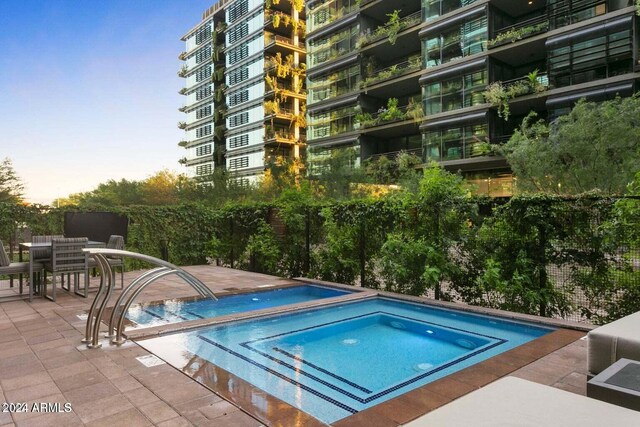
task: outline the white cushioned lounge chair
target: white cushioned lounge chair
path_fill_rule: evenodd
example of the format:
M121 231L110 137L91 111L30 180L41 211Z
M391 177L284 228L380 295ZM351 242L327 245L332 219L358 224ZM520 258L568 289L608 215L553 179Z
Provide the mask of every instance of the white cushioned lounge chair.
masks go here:
M621 407L555 388L514 377L505 377L480 389L470 393L405 425L409 427L494 427L498 426L547 427L601 427L605 426L628 427L636 427L640 425L640 412Z

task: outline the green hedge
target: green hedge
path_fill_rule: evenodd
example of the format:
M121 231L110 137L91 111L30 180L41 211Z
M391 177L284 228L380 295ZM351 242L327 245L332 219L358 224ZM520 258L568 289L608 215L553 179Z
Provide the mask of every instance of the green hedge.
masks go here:
M381 200L325 203L315 203L304 197L288 197L273 205L261 204L218 207L191 205L163 207L137 206L106 210L125 215L130 219L128 249L160 257L162 245L167 245L170 261L179 265L205 264L208 259L216 264L288 277L309 276L343 283L450 300L527 313L603 323L640 310L640 200L634 198L614 199L588 197L573 199L545 196L515 197L508 201L477 199L461 193L442 191L444 187L425 191L418 197L388 197ZM36 234L61 233L63 209L0 204L0 236L6 243L15 227L28 227Z

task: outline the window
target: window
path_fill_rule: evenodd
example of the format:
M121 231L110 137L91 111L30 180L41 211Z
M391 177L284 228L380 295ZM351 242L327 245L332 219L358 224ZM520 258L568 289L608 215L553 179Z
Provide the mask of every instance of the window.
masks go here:
M244 59L248 56L248 44L244 44L240 46L236 48L235 48L228 52L228 63L230 64L234 64Z
M487 155L489 151L489 145L487 141L487 124L485 123L475 125L461 126L429 131L423 134L423 152L426 157L426 161L430 160L441 161L446 161Z
M198 109L196 112L196 119L200 119L211 115L212 111L212 107L213 106L209 105Z
M205 67L197 71L196 76L196 82L200 82L206 79L211 77L212 73L211 66L205 66Z
M549 83L555 87L561 87L583 83L627 73L633 72L632 28L624 25L627 21L622 20L620 25L610 26L608 30L609 34L602 31L594 31L586 41L584 35L579 39L560 40L557 44L550 40L549 60Z
M199 45L204 42L210 39L212 35L212 29L211 25L207 25L197 31L196 36L196 44Z
M227 11L228 15L227 23L232 23L248 12L248 0L239 0L232 4Z
M211 46L209 45L204 48L203 48L196 52L196 64L199 64L211 58Z
M248 67L244 66L229 73L229 86L234 85L239 83L248 79L249 72L248 71Z
M244 134L239 136L233 137L229 139L229 149L233 149L248 145L249 143L249 136L248 134Z
M468 56L485 51L488 37L487 28L487 17L485 15L471 19L468 19L460 24L449 27L439 34L430 35L425 41L423 45L425 64L427 68L439 65Z
M360 1L356 0L334 0L332 1L318 1L308 7L308 12L307 24L309 32L314 31L327 25L356 9Z
M212 126L210 125L206 125L196 129L196 136L197 138L201 138L212 134Z
M246 89L234 93L229 95L229 106L234 106L248 101L249 95L249 91Z
M248 167L249 163L249 159L248 155L243 157L232 159L230 159L229 164L229 169L235 169L244 168Z
M198 101L210 96L212 93L212 87L211 85L207 85L207 86L200 88L196 91L196 100Z
M212 149L211 144L205 144L207 145L200 146L196 148L196 156L201 157L199 156L209 155L212 153Z
M485 103L483 93L486 88L487 82L487 70L483 70L439 81L427 83L423 88L423 98L426 115L435 114Z
M310 139L317 139L349 132L354 130L355 106L349 106L329 111L314 112L309 114L308 133Z
M550 28L555 29L591 18L603 14L607 12L606 0L548 0L548 4L550 20Z
M422 11L423 21L429 21L452 11L471 4L477 0L422 0Z
M356 50L356 41L359 35L359 25L353 25L346 29L309 42L308 55L308 67L316 66L323 63L334 59Z
M333 72L329 74L316 77L309 77L308 82L309 104L321 101L325 99L339 96L359 89L361 80L360 69L359 64L348 68Z
M200 176L205 175L211 174L213 169L211 164L205 164L203 165L198 165L196 168L196 175Z
M326 173L330 172L332 167L343 168L347 167L354 169L360 166L360 145L355 145L332 147L310 147L308 151L308 160L309 174L313 176L322 173Z
M249 116L248 112L243 112L229 117L229 127L235 127L248 123Z
M228 41L229 45L239 40L248 35L248 22L244 22L239 24L227 33Z

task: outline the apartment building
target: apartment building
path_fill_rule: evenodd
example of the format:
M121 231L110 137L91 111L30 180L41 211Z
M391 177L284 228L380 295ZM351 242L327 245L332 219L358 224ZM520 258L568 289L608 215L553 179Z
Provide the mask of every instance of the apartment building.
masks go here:
M185 62L180 74L186 78L186 87L182 90L187 99L181 110L187 114L186 121L178 124L186 130L186 139L179 144L187 149L187 156L182 161L190 170L191 175L200 176L212 173L215 168L224 167L242 182L256 181L263 173L268 164L286 159L300 159L304 154L306 140L305 129L306 94L305 81L305 11L303 2L294 0L221 0L203 13L201 22L181 38L186 44L186 50L180 56Z
M382 155L392 157L402 150L421 156L424 162L435 160L451 171L459 171L479 185L482 191L497 195L509 192L511 177L507 162L491 150L492 144L504 143L531 110L550 120L568 111L580 97L595 101L633 94L640 79L638 18L633 0L401 0L392 2L383 0L309 0L307 4L308 82L308 167L311 172L325 166L328 160L341 155L357 167L363 160ZM506 95L509 102L494 102Z

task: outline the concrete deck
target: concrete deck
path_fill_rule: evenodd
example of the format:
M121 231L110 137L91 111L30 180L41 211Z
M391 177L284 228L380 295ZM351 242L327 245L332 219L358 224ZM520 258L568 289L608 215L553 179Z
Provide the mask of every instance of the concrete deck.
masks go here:
M261 422L169 365L146 367L136 358L149 353L134 342L120 347L111 346L100 349L87 349L80 341L84 334L85 321L77 317L89 308L92 298L86 299L60 291L56 303L39 298L30 303L26 301L0 302L0 397L3 403L27 403L27 412L0 412L0 425L37 426L87 425L168 426L259 426ZM344 425L398 425L425 413L423 400L428 400L430 409L434 409L501 376L510 375L580 394L586 395L586 342L578 339L583 334L575 333L564 346L515 370L489 365L493 372L483 371L470 372L464 377L444 378L436 388L430 388L420 404L400 396L393 406L378 405L352 417ZM186 269L199 278L214 291L234 290L289 282L276 277L211 266L193 266ZM148 301L193 295L195 291L177 279L168 278L154 284L140 296L139 301ZM71 404L70 412L50 413L32 412L33 402ZM125 282L137 276L139 272L127 272ZM8 281L1 281L0 288L7 289ZM510 356L516 359L524 357L515 353Z

